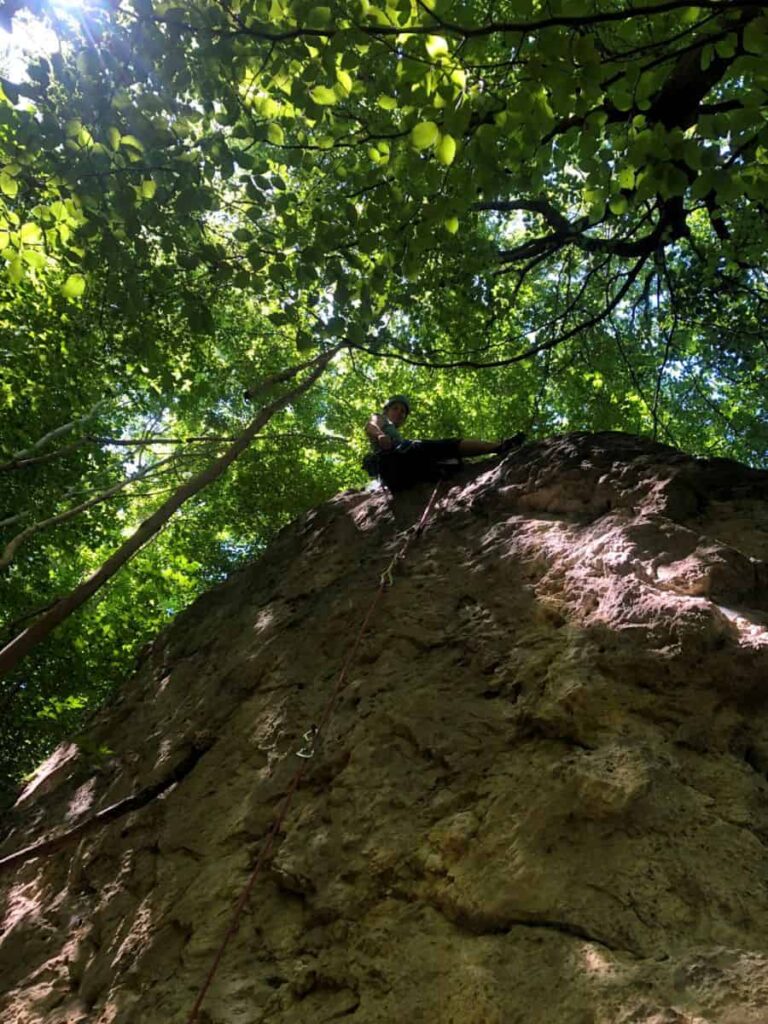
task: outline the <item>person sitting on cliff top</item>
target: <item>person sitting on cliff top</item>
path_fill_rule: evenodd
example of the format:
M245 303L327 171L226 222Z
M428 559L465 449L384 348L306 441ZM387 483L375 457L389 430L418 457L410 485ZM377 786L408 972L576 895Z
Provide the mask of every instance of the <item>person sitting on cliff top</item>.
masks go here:
M374 413L366 424L365 431L373 449L362 463L371 476L378 476L391 491L403 490L419 482L438 480L445 474L441 463L453 460L460 464L462 457L503 453L523 443L525 436L522 432L498 442L459 438L427 440L405 440L397 429L402 426L410 412L410 401L405 395L395 395L386 402L381 413Z

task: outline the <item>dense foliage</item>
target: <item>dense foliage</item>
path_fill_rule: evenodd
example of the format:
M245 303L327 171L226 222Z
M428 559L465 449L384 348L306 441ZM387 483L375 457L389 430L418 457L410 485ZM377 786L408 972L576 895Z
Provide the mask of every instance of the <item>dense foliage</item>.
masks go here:
M11 781L105 697L152 634L196 594L252 556L292 515L343 487L362 485L360 424L390 390L407 390L415 400L411 433L496 436L522 428L535 437L570 429L621 429L650 434L692 451L767 464L765 319L768 179L768 17L763 3L741 0L628 4L619 0L327 0L132 0L77 7L43 3L6 5L18 20L35 14L56 26L59 51L32 58L18 82L3 78L0 96L0 598L5 642L102 563L170 493L222 453L254 413L243 390L335 343L345 346L311 390L276 415L221 479L196 495L114 580L0 682L0 768Z

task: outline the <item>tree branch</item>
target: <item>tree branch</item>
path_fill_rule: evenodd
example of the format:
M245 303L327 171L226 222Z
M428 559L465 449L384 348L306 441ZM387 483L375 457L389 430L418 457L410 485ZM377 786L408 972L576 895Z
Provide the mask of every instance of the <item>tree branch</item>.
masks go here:
M101 406L106 403L107 399L101 399L84 415L50 431L28 448L14 453L9 461L0 465L0 471L17 468L22 460L27 460L38 450L48 443L82 425L95 415Z
M95 506L107 500L131 484L152 474L176 456L171 455L148 466L104 491L75 506L63 512L28 526L8 542L0 557L0 571L6 569L12 562L20 546L33 535L49 527L58 525Z
M562 15L530 20L510 21L493 21L477 26L465 26L438 18L432 13L434 24L402 26L351 24L342 28L332 25L325 27L298 26L275 32L268 24L248 24L239 19L232 19L237 28L228 29L205 26L157 15L136 18L137 20L163 24L192 33L205 33L221 38L246 36L273 43L304 39L331 39L340 33L352 30L374 38L432 35L438 25L441 32L466 40L500 34L526 34L557 27L582 29L586 26L623 22L691 8L727 13L735 9L758 10L764 7L762 0L698 0L692 3L688 0L667 0L657 4L637 5L619 10L598 12L592 15Z
M415 359L399 352L386 352L348 341L349 346L380 358L391 358L408 364L436 369L455 368L481 369L506 366L527 360L540 353L553 349L581 332L590 328L601 322L622 300L636 279L646 261L647 257L643 255L628 273L624 283L610 302L598 313L560 335L541 344L532 346L517 355L503 359L481 362L473 360L457 360L441 362Z
M22 658L95 593L137 552L158 533L176 511L188 500L220 477L226 470L249 446L253 438L274 414L306 392L319 377L342 346L337 345L301 366L312 369L302 382L262 408L243 432L223 455L183 484L87 579L59 601L35 622L0 650L0 677L12 670ZM293 368L275 376L284 379L294 376L299 368Z

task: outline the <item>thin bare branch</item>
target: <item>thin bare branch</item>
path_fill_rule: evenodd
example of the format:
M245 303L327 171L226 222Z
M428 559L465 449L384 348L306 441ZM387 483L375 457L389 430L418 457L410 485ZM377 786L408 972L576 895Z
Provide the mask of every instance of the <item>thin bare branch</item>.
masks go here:
M50 442L70 432L77 427L81 426L96 415L99 410L109 399L103 399L98 402L87 412L82 416L51 430L28 448L15 452L7 463L0 465L0 471L15 468L20 461L27 459Z
M9 541L0 557L0 571L6 569L12 562L20 546L33 535L47 528L58 525L71 519L77 515L107 500L136 481L146 478L156 472L160 467L175 457L173 455L153 463L129 477L120 481L106 490L63 512L28 526Z

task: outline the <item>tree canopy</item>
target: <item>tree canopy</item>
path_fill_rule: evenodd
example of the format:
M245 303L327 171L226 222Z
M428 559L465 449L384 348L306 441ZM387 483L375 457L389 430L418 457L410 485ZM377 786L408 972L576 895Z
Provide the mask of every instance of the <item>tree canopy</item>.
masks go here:
M632 3L621 0L328 0L128 0L70 5L15 0L5 8L5 27L34 16L54 27L58 48L29 58L25 73L0 80L0 595L6 643L95 571L180 487L221 459L260 409L293 386L270 378L340 348L315 382L273 414L216 482L189 496L166 527L79 612L0 680L4 718L0 766L12 780L109 693L143 643L192 597L250 557L295 513L346 486L361 486L362 423L390 390L413 396L412 434L496 436L524 428L533 437L574 429L622 429L647 434L697 453L768 464L766 301L768 297L768 11L756 0Z

